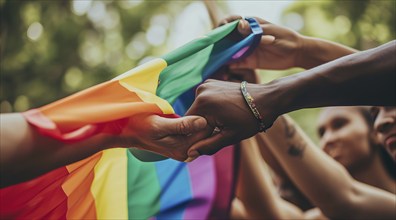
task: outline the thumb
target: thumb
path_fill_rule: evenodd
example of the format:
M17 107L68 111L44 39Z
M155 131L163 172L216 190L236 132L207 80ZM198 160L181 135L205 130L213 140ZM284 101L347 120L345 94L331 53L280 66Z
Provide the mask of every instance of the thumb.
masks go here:
M241 35L245 37L249 35L251 32L250 26L248 22L249 21L247 21L243 19L242 18L239 22L238 26L238 30Z
M206 119L200 116L184 116L186 117L182 117L174 119L167 119L163 118L164 120L161 124L166 132L170 135L187 135L202 130L207 127L207 123Z

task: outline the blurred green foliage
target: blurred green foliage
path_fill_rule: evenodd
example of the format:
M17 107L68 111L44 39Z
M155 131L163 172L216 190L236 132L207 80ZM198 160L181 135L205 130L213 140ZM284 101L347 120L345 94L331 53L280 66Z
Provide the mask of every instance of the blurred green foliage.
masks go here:
M283 21L285 22L289 19L299 19L295 16L301 16L303 24L299 32L305 35L317 37L338 42L360 50L368 49L385 43L395 38L396 32L396 0L384 0L334 1L324 1L299 1L293 4L284 11Z
M169 33L169 26L177 14L189 3L184 1L52 1L21 1L8 0L0 2L1 18L1 112L22 111L52 102L75 92L110 79L136 66L141 59L148 56L160 56L164 45L164 40ZM146 33L152 33L148 37Z

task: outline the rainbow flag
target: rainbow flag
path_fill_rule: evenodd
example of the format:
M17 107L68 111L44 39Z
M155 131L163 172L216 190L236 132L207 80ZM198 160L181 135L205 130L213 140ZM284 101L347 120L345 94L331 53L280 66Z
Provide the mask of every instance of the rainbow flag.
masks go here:
M234 180L235 176L234 169L236 156L234 147L230 147L213 156L203 156L190 163L184 163L170 159L154 162L142 162L133 155L130 149L120 148L105 150L83 160L57 169L29 181L0 189L0 219L194 219L227 218L233 194ZM158 114L170 116L176 114L183 115L194 99L193 92L196 86L210 76L223 65L247 55L259 42L262 34L261 29L254 19L248 19L254 32L242 40L234 37L238 21L220 27L207 34L162 57L135 68L111 80L85 90L43 107L25 112L24 116L39 132L64 142L76 142L102 132L118 133L111 124L116 123L122 126L127 118L142 113Z

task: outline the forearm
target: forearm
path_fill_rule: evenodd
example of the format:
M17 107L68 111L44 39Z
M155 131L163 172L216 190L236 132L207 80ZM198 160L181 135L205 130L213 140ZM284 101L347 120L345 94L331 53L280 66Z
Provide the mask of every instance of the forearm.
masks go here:
M22 115L18 113L12 114L1 114L1 141L0 145L1 153L1 175L2 179L1 184L2 187L8 185L31 179L44 173L57 168L77 161L85 158L105 148L109 147L109 137L102 135L98 135L80 142L72 144L66 144L45 136L40 135L34 128L30 126Z
M283 180L289 180L289 179L285 171L277 159L273 155L271 150L266 147L267 143L265 141L266 137L266 133L259 133L254 136L255 140L256 138L257 143L260 147L260 151L261 157L270 168L275 172L277 176Z
M261 157L258 144L263 144L258 142L254 136L241 142L240 148L241 152L237 189L237 195L243 203L249 218L256 219L265 216L270 219L294 219L302 218L303 213L298 208L284 200L279 196L277 192L265 163Z
M296 125L293 125L291 120L285 117L281 117L267 133L268 146L278 160L282 165L291 179L298 187L316 206L320 208L325 215L331 218L372 218L375 216L380 216L387 218L393 215L395 200L390 194L378 189L356 182L347 172L343 167L328 156L311 142ZM374 205L373 200L382 206Z
M396 50L395 41L376 48L346 56L336 60L306 71L298 74L276 80L269 84L270 87L275 88L274 94L281 94L278 96L281 114L303 108L342 105L396 105L395 83L396 81Z
M355 53L357 50L337 43L317 38L302 36L302 46L297 56L297 60L296 62L298 66L307 69L309 69L337 59L341 57Z

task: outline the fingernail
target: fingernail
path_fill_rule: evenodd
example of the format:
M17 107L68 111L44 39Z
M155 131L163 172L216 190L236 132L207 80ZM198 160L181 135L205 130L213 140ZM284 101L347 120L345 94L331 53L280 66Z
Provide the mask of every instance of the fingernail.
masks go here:
M195 157L189 157L183 162L190 162L194 161L197 157L193 158Z
M263 41L266 45L267 44L271 43L276 39L275 36L269 35L266 35L262 36L262 43Z
M188 158L184 161L186 162L190 162L194 160L200 156L200 153L198 151L194 150L189 152L188 153Z

